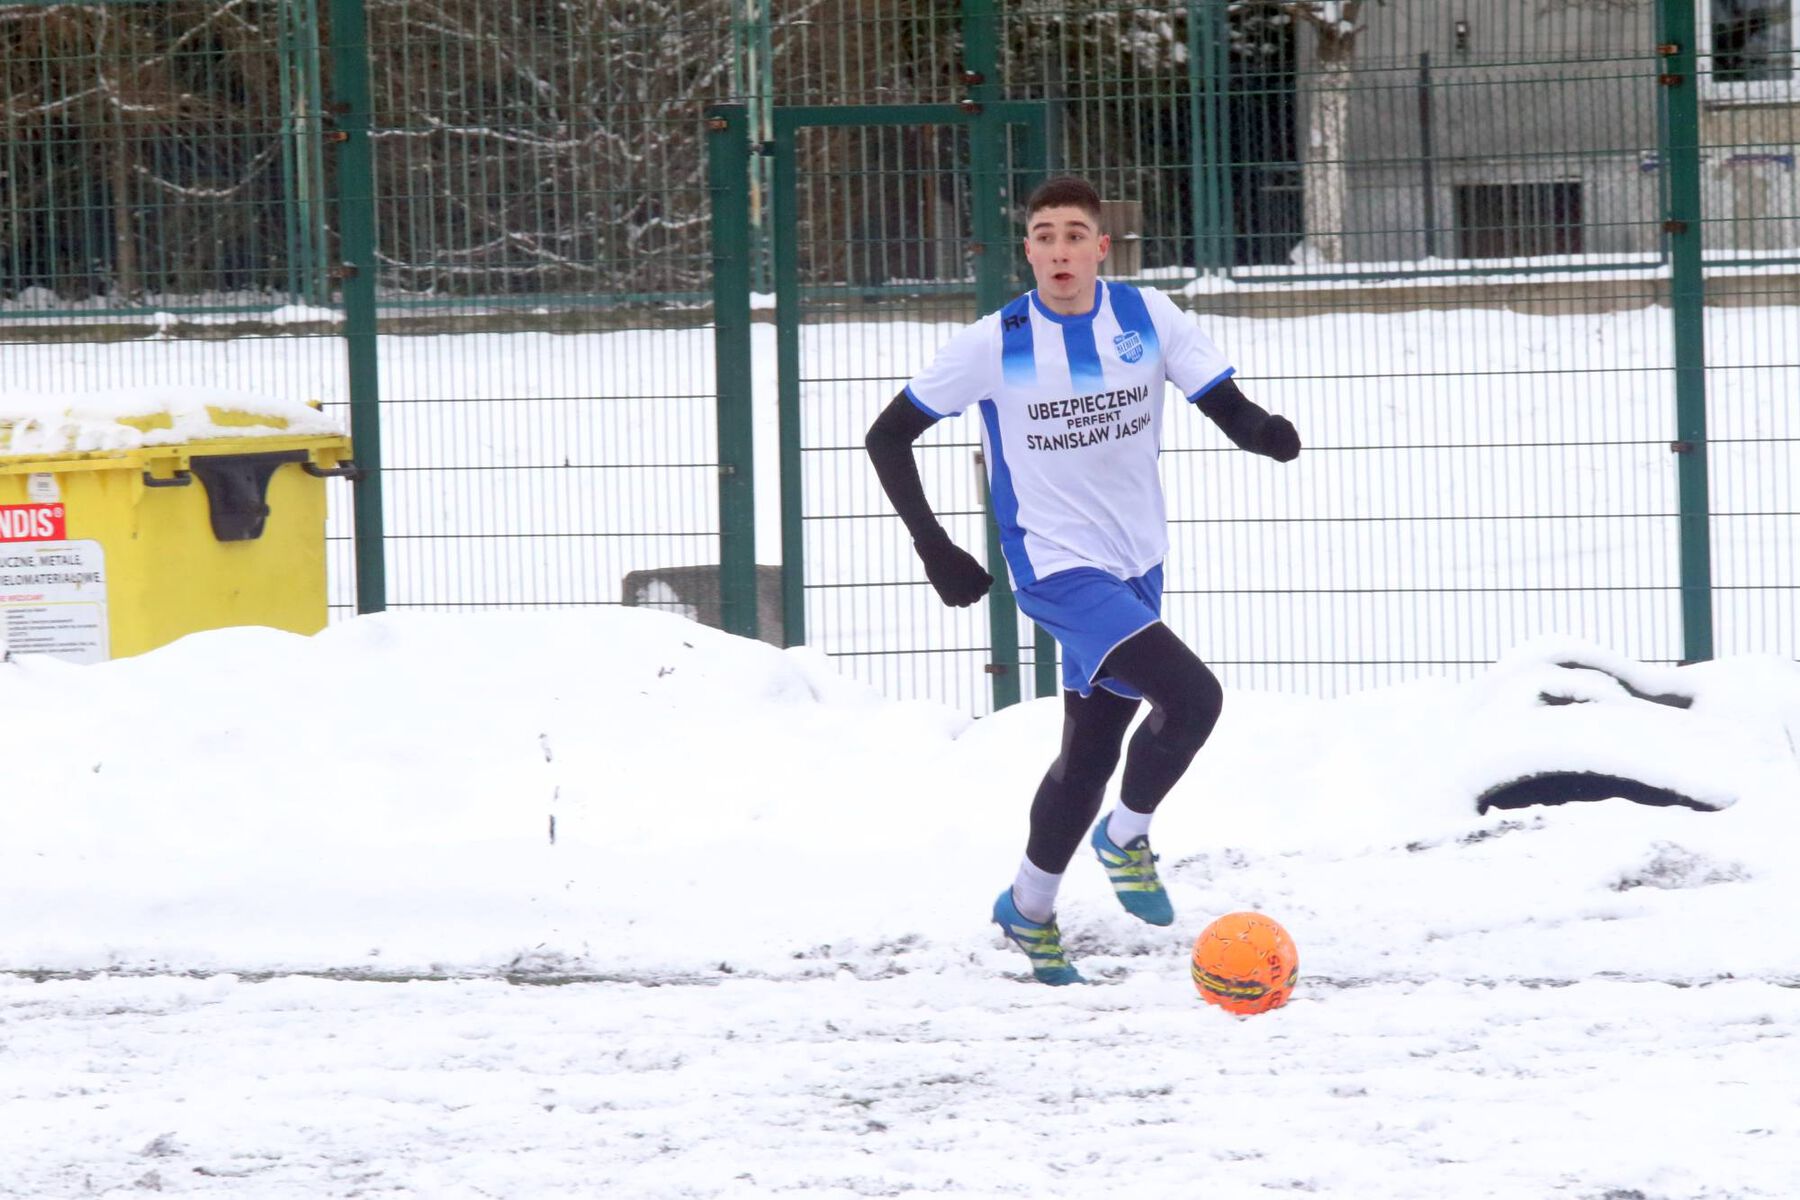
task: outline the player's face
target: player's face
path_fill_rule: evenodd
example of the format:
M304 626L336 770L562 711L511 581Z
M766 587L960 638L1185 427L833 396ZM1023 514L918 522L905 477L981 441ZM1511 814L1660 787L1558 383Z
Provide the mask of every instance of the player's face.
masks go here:
M1093 310L1096 275L1110 245L1109 237L1099 232L1091 216L1078 206L1044 208L1031 215L1025 243L1026 256L1034 272L1039 299L1051 310L1062 315L1081 315Z

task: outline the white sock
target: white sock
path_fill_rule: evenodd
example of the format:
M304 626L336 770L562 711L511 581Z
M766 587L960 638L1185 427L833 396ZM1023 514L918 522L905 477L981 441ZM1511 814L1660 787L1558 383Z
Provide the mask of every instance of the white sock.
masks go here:
M1123 848L1138 837L1147 835L1154 813L1136 813L1121 803L1115 806L1108 818L1107 825L1107 835L1114 845Z
M1051 873L1034 866L1028 858L1022 860L1012 888L1013 900L1020 913L1029 920L1040 923L1049 921L1054 911L1054 903L1062 878L1061 873Z

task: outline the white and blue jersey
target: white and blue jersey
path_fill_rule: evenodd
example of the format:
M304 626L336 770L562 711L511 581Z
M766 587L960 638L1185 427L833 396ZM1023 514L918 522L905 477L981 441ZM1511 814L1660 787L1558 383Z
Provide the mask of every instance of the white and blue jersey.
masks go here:
M1050 312L1031 291L958 333L904 390L911 402L936 419L978 407L993 509L1015 588L1062 571L1091 566L1123 580L1141 576L1162 562L1168 550L1165 503L1157 467L1167 381L1193 400L1234 373L1219 350L1169 298L1159 291L1097 281L1095 307L1080 317Z

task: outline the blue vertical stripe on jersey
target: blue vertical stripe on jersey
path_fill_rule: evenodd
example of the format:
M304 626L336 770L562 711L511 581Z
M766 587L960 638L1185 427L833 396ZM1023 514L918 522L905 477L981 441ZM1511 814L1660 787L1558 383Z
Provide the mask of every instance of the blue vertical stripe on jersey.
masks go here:
M1092 320L1070 322L1062 325L1064 348L1071 374L1072 384L1077 391L1100 390L1104 383L1104 377L1094 337Z
M1037 582L1025 550L1024 531L1018 523L1018 499L1003 448L997 408L992 399L982 399L979 404L987 435L987 447L991 460L989 467L990 501L1000 533L1001 549L1017 587Z
M1030 386L1036 383L1036 364L1031 321L1029 310L1029 293L1019 297L1004 307L1001 312L1003 379L1008 386Z
M1160 354L1160 347L1154 324L1139 289L1131 285L1108 284L1108 292L1113 312L1123 331L1137 333L1147 351L1153 358Z

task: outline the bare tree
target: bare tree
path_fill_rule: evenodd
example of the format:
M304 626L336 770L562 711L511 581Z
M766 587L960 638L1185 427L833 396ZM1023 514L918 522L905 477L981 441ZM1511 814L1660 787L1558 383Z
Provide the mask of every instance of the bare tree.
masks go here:
M81 286L97 291L103 286L121 300L135 300L141 291L136 227L136 184L141 144L151 127L172 115L181 102L158 79L152 48L129 14L104 7L59 6L9 15L6 31L8 70L0 102L0 135L13 145L12 158L26 166L9 185L12 223L34 241L40 226L69 230L50 239L84 244L88 261L78 265L91 276ZM62 263L44 263L48 283L63 282ZM79 205L68 205L70 195L81 197ZM20 61L19 50L35 56Z
M1346 168L1347 133L1352 64L1356 40L1365 27L1361 23L1366 0L1282 0L1272 6L1292 19L1307 24L1315 31L1315 59L1319 68L1308 89L1308 129L1302 152L1302 171L1305 239L1298 253L1329 263L1342 262L1347 189Z
M278 285L280 226L279 141L250 98L278 94L272 35L259 26L249 0L173 0L161 5L62 5L0 8L0 227L0 285L15 290L42 285L70 299L99 295L134 303L150 290L198 292L208 287Z

